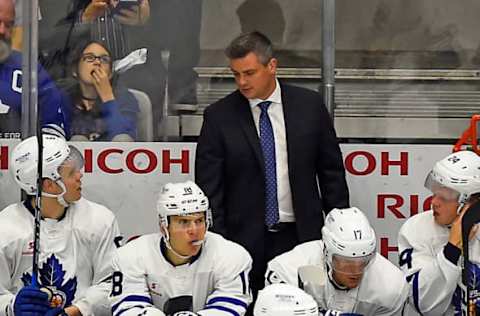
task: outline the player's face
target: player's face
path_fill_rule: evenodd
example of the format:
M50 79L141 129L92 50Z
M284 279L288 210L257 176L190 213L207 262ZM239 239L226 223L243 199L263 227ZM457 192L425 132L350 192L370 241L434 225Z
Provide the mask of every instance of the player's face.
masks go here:
M436 223L440 225L448 225L452 224L455 219L457 215L457 209L459 205L458 200L458 194L452 194L452 190L448 188L444 187L438 189L433 192L432 204L432 208L434 217Z
M95 69L100 68L104 70L111 77L111 68L112 62L111 57L106 49L102 46L96 43L92 43L85 48L80 59L78 67L78 75L81 82L88 84L93 84L94 78L92 77L92 73Z
M275 77L277 64L277 60L273 58L269 61L267 65L263 65L259 60L256 54L251 52L244 57L230 60L230 67L235 77L235 80L239 90L247 99L255 99L253 98L265 99L269 97L275 88Z
M185 216L170 216L168 228L170 237L170 243L175 252L176 252L183 256L193 256L197 255L201 248L201 241L204 239L206 231L206 220L204 211L199 213L195 213Z
M334 255L332 259L333 277L336 282L340 285L344 286L350 289L356 288L359 284L363 276L365 269L370 261L371 257L357 258L348 258L336 256Z
M66 192L63 196L66 202L71 203L77 201L81 198L81 179L83 175L80 169L76 165L73 161L69 161L60 167L59 173L60 173L62 180L66 188Z

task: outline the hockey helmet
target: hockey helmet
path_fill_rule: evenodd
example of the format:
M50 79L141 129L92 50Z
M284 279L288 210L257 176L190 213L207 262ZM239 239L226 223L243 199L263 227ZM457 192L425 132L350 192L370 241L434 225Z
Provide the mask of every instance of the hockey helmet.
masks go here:
M159 195L157 202L157 210L161 223L167 227L168 227L168 217L175 215L182 216L194 213L205 212L207 224L207 228L211 223L211 212L210 212L208 199L200 188L194 182L190 181L179 183L168 183L164 185Z
M79 170L83 167L84 160L80 152L74 147L67 144L64 138L55 135L43 134L43 152L42 178L48 178L58 183L65 192L65 185L61 182L60 167L68 164ZM36 135L24 140L13 149L10 162L10 169L17 184L29 195L35 195L37 191L38 144Z
M258 297L254 307L254 316L294 316L298 315L313 316L318 316L318 308L317 304L313 298L302 290L294 286L287 284L279 284L273 284L266 287L258 293Z
M451 154L436 163L431 171L426 178L425 183L425 187L430 190L433 194L441 194L445 199L450 200L456 199L460 204L464 204L469 199L472 194L480 193L480 157L475 153L471 151L461 151Z
M322 229L322 240L324 241L327 265L334 270L345 273L351 273L349 270L343 270L344 266L340 264L334 264L334 262L346 262L355 266L358 273L362 273L364 268L366 267L376 252L376 238L375 233L364 213L355 207L343 209L334 209L329 212L325 220L325 224Z

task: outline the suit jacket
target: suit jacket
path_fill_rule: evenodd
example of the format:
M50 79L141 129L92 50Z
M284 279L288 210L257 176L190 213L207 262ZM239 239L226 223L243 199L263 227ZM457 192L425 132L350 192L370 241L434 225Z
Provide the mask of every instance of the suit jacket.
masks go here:
M197 146L195 168L196 181L209 198L213 214L213 230L242 245L250 252L254 260L263 254L265 226L264 222L265 202L264 160L257 132L248 100L238 90L209 106L204 113L204 120ZM349 207L349 197L342 157L332 122L319 93L298 87L281 84L282 98L287 142L289 177L299 243L320 238L323 221L322 211L327 212L336 207Z

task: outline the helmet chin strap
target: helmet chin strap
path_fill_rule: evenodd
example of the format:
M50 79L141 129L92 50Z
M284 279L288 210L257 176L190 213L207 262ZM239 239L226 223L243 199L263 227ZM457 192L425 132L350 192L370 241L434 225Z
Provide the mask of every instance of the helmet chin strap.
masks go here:
M327 275L329 279L329 281L333 283L334 286L341 290L347 290L349 289L345 286L339 284L335 279L333 275L333 266L326 260Z
M459 199L458 198L459 205L456 212L458 214L460 214L461 211L465 205L469 197L468 197L464 194L460 194Z
M163 235L165 242L166 247L176 256L182 259L186 260L191 258L193 256L185 256L180 254L176 251L174 250L169 241L170 238L169 237L168 228L167 230L165 226L164 230L165 234L163 234Z
M61 180L59 180L54 183L56 183L61 187L62 191L60 194L53 194L42 191L42 196L53 198L57 198L57 200L62 206L67 207L69 206L69 203L65 201L64 196L64 195L66 192L66 188L64 184Z

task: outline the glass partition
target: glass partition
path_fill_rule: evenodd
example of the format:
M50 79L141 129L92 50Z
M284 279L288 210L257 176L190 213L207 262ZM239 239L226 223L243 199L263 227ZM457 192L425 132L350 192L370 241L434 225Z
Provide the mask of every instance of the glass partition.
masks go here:
M73 140L110 141L164 141L195 140L199 132L205 107L236 89L223 49L240 32L258 30L266 34L274 44L279 62L278 77L285 82L321 91L322 45L322 0L230 0L106 0L103 7L94 7L90 0L39 0L39 70L46 75L39 79L54 83L46 97L50 115L48 122L58 122L60 112L68 137ZM479 78L480 46L476 32L480 7L477 1L467 0L460 5L446 0L367 0L359 1L337 0L335 26L336 50L335 125L340 138L388 139L409 141L457 138L470 116L478 111L480 105L477 85ZM17 13L11 47L20 51L22 47L20 7L23 0L16 0ZM10 126L20 119L4 115L6 105L3 99L0 108L2 131L16 131Z

